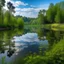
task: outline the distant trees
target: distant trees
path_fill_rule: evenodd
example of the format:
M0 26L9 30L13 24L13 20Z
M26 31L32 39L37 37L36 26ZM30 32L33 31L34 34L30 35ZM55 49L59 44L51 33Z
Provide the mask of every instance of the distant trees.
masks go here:
M24 22L22 18L18 18L17 21L18 27L20 28L24 26Z

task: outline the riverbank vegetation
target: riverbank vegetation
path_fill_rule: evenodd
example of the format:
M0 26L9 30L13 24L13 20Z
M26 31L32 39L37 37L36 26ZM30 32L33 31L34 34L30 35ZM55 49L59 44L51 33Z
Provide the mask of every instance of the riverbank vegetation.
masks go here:
M62 28L64 27L62 24L64 23L64 9L63 5L64 7L64 2L57 3L55 4L51 3L48 9L48 10L43 9L45 10L40 10L38 14L38 17L36 18L30 18L19 16L14 16L15 10L15 9L14 5L10 2L7 3L8 10L5 10L5 12L3 7L5 4L5 0L3 0L2 2L1 0L0 9L0 29L7 28L21 27L19 28L23 27L25 25L42 25L49 26L54 27L58 27L57 24L61 26L59 27ZM47 25L47 24L48 24L49 25ZM53 25L52 26L52 24L53 24Z
M18 61L15 62L21 64L21 63L24 64L44 64L42 63L47 64L58 64L56 63L60 64L64 64L63 60L64 62L64 40L62 40L56 44L53 45L52 49L47 52L46 51L44 56L38 55L31 55L23 59L19 58Z
M21 60L20 58L18 63L21 64L21 63L24 64L64 64L63 60L64 62L64 40L62 40L56 44L53 45L52 49L47 52L46 51L44 56L38 55L31 55Z

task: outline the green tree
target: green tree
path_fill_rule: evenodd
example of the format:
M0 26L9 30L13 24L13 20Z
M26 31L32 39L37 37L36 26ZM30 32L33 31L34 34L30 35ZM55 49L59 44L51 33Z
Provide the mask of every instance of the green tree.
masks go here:
M15 8L11 2L8 2L7 5L8 8L11 14L13 11L15 14L15 9L14 11Z
M54 4L52 2L49 7L49 8L46 13L47 19L49 23L53 23L54 21L55 14L54 11Z
M62 11L58 10L56 15L55 18L55 22L57 23L61 23L62 17L61 12Z
M17 27L17 21L16 17L12 15L11 20L11 26L13 27Z
M45 21L43 12L40 10L38 16L38 24L44 24L44 20Z
M9 26L12 27L12 23L13 25L12 20L12 11L14 14L15 11L14 10L15 8L11 2L9 2L8 1L7 6L9 10L9 14L10 13L8 18L9 18L8 22L9 20Z
M24 22L22 18L18 18L17 23L19 28L23 28L24 24Z
M6 26L10 26L10 18L9 20L10 16L10 12L8 11L6 11L4 15L4 25Z
M5 4L5 0L0 0L0 26L4 25L3 24L3 7Z

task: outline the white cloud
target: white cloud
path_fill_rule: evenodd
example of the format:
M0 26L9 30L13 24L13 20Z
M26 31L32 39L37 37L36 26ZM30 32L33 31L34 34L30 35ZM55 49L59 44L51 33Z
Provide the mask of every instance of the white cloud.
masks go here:
M6 2L6 3L12 0L5 0Z
M22 35L23 36L15 37L17 36L13 37L15 39L11 41L20 42L38 42L39 41L38 36L38 34L36 33L29 33Z
M29 3L25 3L21 1L14 1L16 2L12 1L11 1L15 7L17 7L21 5L23 6L27 6L28 4Z
M34 17L35 19L38 15L38 12L43 9L48 9L49 4L45 4L37 6L39 8L37 8L33 5L29 5L32 7L30 8L18 8L20 5L25 6L29 4L27 3L25 3L21 1L17 1L9 0L4 0L6 1L4 9L8 10L7 6L7 2L10 2L8 1L12 2L15 7L15 9L16 13L14 14L15 16L18 15L29 17Z
M29 6L34 7L35 7L37 6L31 5Z
M7 6L7 2L12 2L15 7L17 7L21 5L23 6L27 6L28 4L29 3L25 3L21 1L17 1L9 0L5 0L6 2L4 8L4 9L8 10Z
M36 18L38 16L38 12L41 10L45 9L46 11L48 8L49 4L42 4L44 5L39 5L38 8L34 8L36 7L32 5L29 5L33 8L16 8L15 11L16 11L15 15L19 15L29 17Z
M15 11L16 11L15 15L19 15L29 17L35 18L39 15L38 14L39 11L45 9L43 8L16 8Z
M36 19L37 16L38 15L32 12L23 12L19 11L21 12L17 12L16 11L15 16L18 15L28 17L34 18L35 17ZM35 15L34 16L34 14L35 14Z

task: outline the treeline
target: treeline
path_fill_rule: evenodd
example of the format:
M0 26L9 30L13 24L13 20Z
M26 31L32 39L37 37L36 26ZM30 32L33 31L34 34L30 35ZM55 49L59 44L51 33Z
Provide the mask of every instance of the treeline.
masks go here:
M31 18L27 17L23 16L25 17L19 15L15 17L19 18L23 18L24 24L27 25L33 23L31 22L37 18Z
M33 24L46 24L50 23L48 24L55 23L64 23L64 0L63 2L57 3L54 5L52 2L50 5L48 9L49 10L40 10L38 15L38 19L37 17L32 23Z
M15 13L15 8L11 2L8 2L7 4L8 10L4 10L3 7L5 4L5 0L0 0L0 28L17 28L15 27L19 28L23 28L24 24L23 18L17 17L12 14Z

